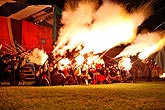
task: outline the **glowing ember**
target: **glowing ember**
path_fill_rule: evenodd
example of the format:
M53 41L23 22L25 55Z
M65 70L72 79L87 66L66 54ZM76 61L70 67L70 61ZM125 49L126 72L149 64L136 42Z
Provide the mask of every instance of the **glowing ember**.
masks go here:
M159 77L161 78L165 78L165 73L162 73L164 74Z

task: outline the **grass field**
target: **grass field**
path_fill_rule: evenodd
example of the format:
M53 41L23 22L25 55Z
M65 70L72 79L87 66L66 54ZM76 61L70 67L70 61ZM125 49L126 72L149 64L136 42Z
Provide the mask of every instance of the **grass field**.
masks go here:
M115 83L111 84L93 85L86 86L84 85L51 86L44 87L42 86L38 87L34 86L1 86L0 89L0 110L165 110L165 81L158 81L154 82L147 82L125 83Z

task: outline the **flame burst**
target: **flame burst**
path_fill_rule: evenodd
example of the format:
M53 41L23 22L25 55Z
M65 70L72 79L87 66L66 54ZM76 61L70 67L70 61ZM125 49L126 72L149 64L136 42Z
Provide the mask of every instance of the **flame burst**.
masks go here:
M152 54L156 52L162 48L165 44L165 37L161 37L163 36L162 33L163 32L151 32L153 33L139 34L133 43L129 46L124 49L117 57L126 56L133 56L137 54L140 54L138 55L139 59L143 60L147 58Z
M88 1L84 2L78 2L75 8L71 8L74 7L69 4L69 3L65 5L65 9L62 14L62 22L64 26L61 29L59 38L57 42L57 45L53 52L55 52L59 49L61 49L65 52L68 48L71 52L72 49L76 48L79 50L81 44L84 48L80 51L81 54L85 54L90 52L99 53L114 47L121 44L125 44L130 43L135 39L137 27L147 18L148 18L151 13L149 13L150 11L150 7L145 5L139 8L131 14L127 12L125 8L122 6L118 4L107 1L104 1L102 5L98 8L96 1Z
M152 0L141 6L135 10L132 10L129 14L126 10L124 6L116 3L111 2L107 0L104 0L100 7L97 0L80 0L82 1L75 0L74 2L72 1L66 3L64 9L62 13L62 17L61 21L63 25L60 30L58 39L56 44L58 44L53 51L55 54L59 52L59 49L61 55L65 54L68 49L71 53L73 49L79 50L78 54L81 55L75 58L79 66L84 60L83 55L87 54L92 52L94 54L101 53L121 44L132 44L123 50L117 57L128 56L135 55L139 53L139 59L145 59L153 53L159 50L164 44L165 38L160 35L159 32L154 32L145 34L141 34L137 35L137 28L152 14L152 10L151 6L153 5L154 0ZM89 56L88 61L91 62ZM92 62L97 60L95 58Z
M162 73L164 74L159 77L161 78L165 78L165 73Z
M132 68L131 59L129 58L123 57L119 62L119 67L125 69L126 70L130 70Z
M62 65L66 66L70 64L70 60L68 58L64 58L62 59L58 62Z
M37 48L33 49L32 51L29 55L28 59L29 61L38 65L43 65L46 61L48 57L48 56L44 51Z
M82 65L84 61L84 59L83 55L80 55L75 58L77 66L78 65Z

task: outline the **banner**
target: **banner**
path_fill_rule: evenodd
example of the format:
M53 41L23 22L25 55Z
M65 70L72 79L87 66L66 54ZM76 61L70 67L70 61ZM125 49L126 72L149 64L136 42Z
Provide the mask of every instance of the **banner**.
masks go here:
M4 47L8 46L8 49L11 45L9 34L8 25L7 18L3 17L0 16L0 29L1 27L0 32L0 46L2 43L2 50L6 50L7 48Z
M52 41L52 29L47 27L36 25L30 22L24 21L23 19L22 24L22 45L28 49L29 50L34 49L32 48L37 48L42 49L49 53L52 52L53 48Z

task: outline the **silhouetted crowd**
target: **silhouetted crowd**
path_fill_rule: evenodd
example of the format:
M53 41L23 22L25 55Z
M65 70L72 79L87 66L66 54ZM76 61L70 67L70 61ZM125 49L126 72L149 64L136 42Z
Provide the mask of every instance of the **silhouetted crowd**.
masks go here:
M24 80L26 80L25 76L27 67L31 68L28 70L29 74L34 74L34 79L35 83L33 85L43 86L47 86L49 85L53 86L58 85L77 85L82 84L86 85L93 84L109 84L119 82L135 82L135 73L138 70L134 70L134 68L130 70L125 69L118 66L118 62L114 60L109 61L108 64L93 63L89 65L84 63L80 65L76 65L75 63L67 64L67 65L58 63L64 57L59 55L57 56L52 55L54 54L50 54L47 59L43 65L38 65L29 61L28 60L27 56L29 55L29 51L25 51L20 53L14 54L9 54L2 51L1 50L0 59L0 82L9 82L11 86L12 85L17 85L20 83L24 84ZM146 81L151 81L152 75L152 70L149 63L146 63L145 72L147 77Z

